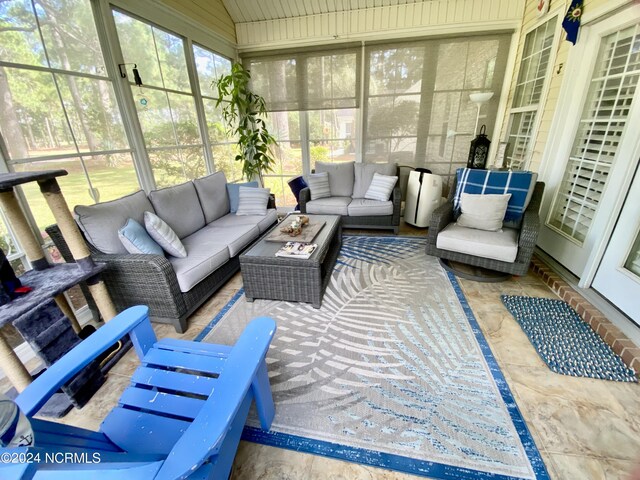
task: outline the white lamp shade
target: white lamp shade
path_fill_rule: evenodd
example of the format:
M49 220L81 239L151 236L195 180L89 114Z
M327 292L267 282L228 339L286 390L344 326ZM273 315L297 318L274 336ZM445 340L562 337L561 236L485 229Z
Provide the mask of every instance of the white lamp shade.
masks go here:
M476 92L478 93L473 93L469 94L470 101L477 104L483 104L490 100L493 97L494 93L492 92Z

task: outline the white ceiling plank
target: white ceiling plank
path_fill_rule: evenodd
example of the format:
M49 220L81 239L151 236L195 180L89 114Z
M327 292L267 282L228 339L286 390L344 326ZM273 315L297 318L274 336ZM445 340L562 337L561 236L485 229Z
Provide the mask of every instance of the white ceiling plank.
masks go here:
M240 21L243 22L248 22L253 21L254 16L252 14L252 10L247 8L247 4L245 2L241 1L237 1L236 4L237 4L240 16L243 20Z
M289 11L292 17L299 16L307 15L311 14L310 8L308 8L308 3L309 2L305 1L298 3L294 0L288 0L289 7Z
M407 25L417 25L426 17L433 18L433 23L448 23L470 18L474 21L482 21L488 18L511 18L515 10L519 10L524 0L362 0L221 0L235 24L295 18L311 15L319 15L345 12L349 15L362 13L366 19L370 12L375 11L374 16L395 8L401 8L404 18L397 18L397 22ZM206 0L199 0L201 6L207 5ZM404 16L412 14L411 20ZM394 23L385 19L385 23ZM376 19L375 24L381 24Z
M274 0L274 9L277 15L276 14L275 18L287 18L286 11L284 6L282 0Z
M256 2L254 8L256 8L256 13L262 18L266 20L271 20L278 17L270 13L275 10L275 8L272 1L267 0L263 0L259 2Z
M312 10L312 14L317 14L321 13L320 2L319 0L311 0Z
M223 0L223 3L227 11L232 18L235 23L241 23L247 20L241 20L241 15L236 2L232 0Z

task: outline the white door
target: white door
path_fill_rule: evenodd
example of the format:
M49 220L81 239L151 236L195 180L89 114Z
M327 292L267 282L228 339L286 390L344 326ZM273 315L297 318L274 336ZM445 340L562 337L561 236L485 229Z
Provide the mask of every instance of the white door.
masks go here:
M570 59L570 67L565 75L563 90L567 103L560 107L558 127L552 145L554 154L547 180L547 190L543 210L546 220L540 232L539 246L580 278L580 286L589 286L615 223L616 215L620 210L638 158L633 156L638 144L637 128L640 123L640 22L640 6L636 5L626 11L585 29Z
M636 171L635 178L624 206L593 282L592 287L614 304L640 326L640 171Z

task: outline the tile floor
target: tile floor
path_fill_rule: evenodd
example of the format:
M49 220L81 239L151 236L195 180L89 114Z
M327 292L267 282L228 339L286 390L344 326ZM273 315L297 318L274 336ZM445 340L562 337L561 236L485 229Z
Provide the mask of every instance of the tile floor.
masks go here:
M488 284L464 280L460 282L470 305L513 392L517 402L553 479L583 480L626 479L640 461L640 385L563 376L550 371L539 357L518 325L500 302L500 293L558 298L534 273L501 283ZM420 478L394 472L276 448L241 442L231 479L269 480L318 479L380 480ZM137 358L131 350L110 372L107 382L84 409L71 411L64 419L65 423L96 430L105 411L113 407L136 366ZM188 331L182 335L176 334L172 326L153 324L158 336L193 339L242 285L242 277L238 274L190 318ZM400 233L406 235L423 235L424 231L404 225Z

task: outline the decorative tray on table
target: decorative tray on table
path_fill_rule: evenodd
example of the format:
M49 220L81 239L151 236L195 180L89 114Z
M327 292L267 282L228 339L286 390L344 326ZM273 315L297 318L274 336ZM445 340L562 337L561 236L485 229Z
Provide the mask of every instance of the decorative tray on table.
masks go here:
M292 241L301 242L311 242L326 223L322 221L313 220L304 215L288 215L265 239L266 241L273 242L288 242Z

